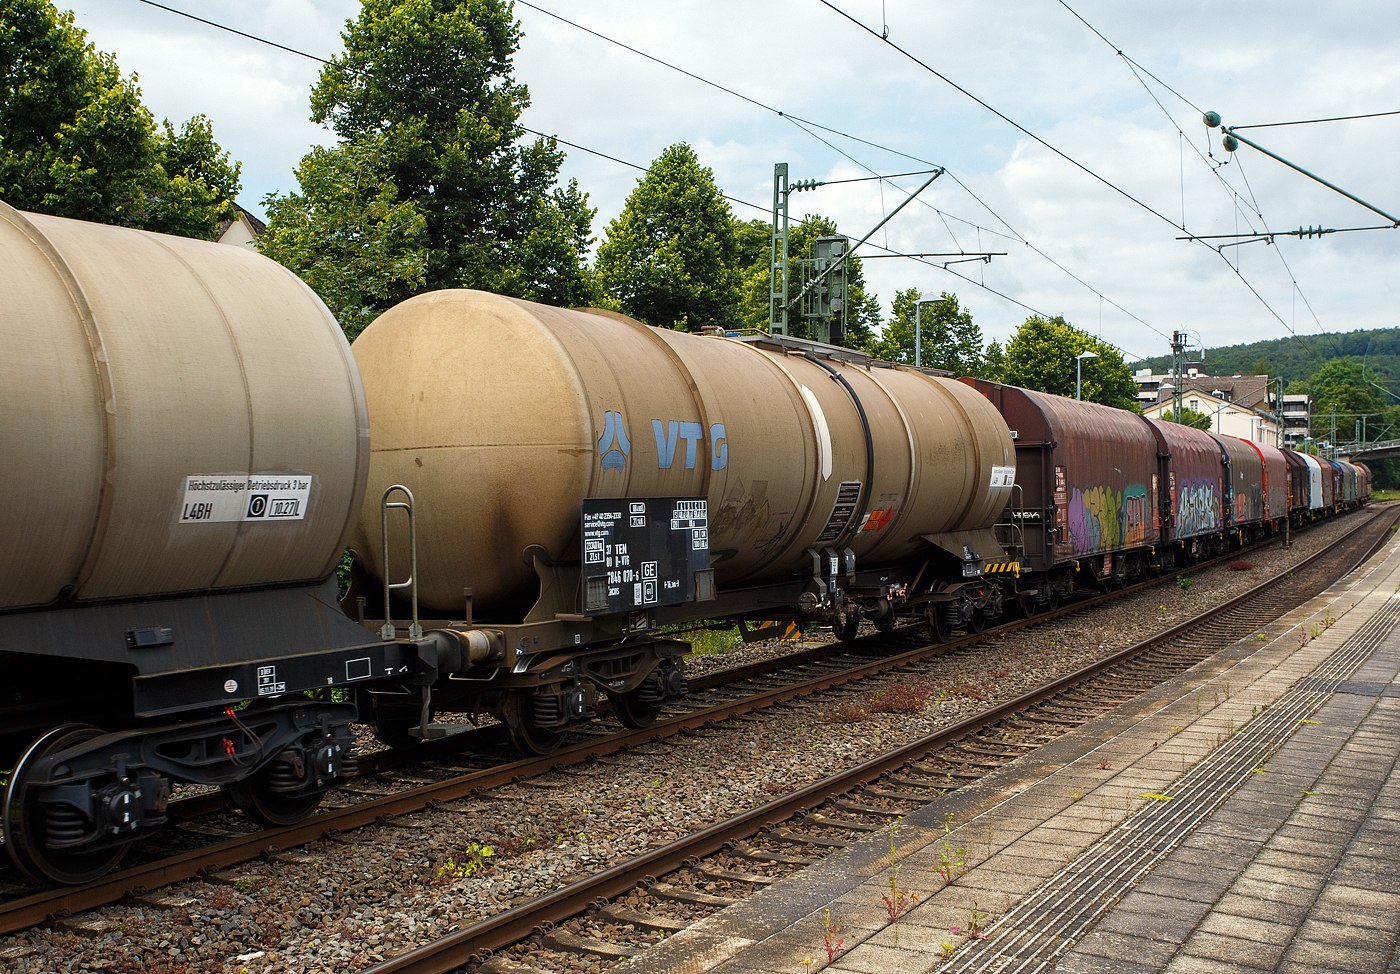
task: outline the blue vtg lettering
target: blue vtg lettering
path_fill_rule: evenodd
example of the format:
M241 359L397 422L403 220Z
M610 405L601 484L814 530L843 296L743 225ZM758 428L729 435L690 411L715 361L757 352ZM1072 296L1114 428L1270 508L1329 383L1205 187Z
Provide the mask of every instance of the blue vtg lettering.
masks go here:
M728 447L724 423L711 424L707 434L703 424L686 421L652 419L652 424L657 450L658 469L670 469L676 461L684 443L683 457L685 469L695 469L703 444L707 444L711 470L723 470L728 464ZM608 410L604 413L603 430L597 444L600 461L604 470L612 469L623 470L631 456L631 445L622 411Z
M652 423L657 449L659 469L669 469L674 463L680 442L685 441L685 469L695 469L699 445L705 438L704 427L698 423L672 420L664 424L661 420L653 419ZM710 426L709 434L711 470L719 470L727 467L728 449L724 424L717 423Z

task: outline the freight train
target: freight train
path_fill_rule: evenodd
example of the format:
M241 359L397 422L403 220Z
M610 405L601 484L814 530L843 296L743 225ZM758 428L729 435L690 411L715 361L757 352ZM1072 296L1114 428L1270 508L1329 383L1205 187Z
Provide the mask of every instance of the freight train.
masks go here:
M172 783L217 784L256 821L295 823L355 772L352 724L363 719L397 747L454 733L446 713L494 714L523 751L546 754L605 705L627 726L644 726L686 689L680 626L708 619L821 622L849 639L864 620L886 629L902 618L924 619L938 638L1012 610L1032 614L1079 590L1119 585L1365 501L1370 471L1039 393L875 361L858 352L775 336L702 336L657 329L609 311L555 308L469 290L428 293L388 310L349 347L335 320L302 281L271 261L239 248L19 212L0 202L0 455L5 513L0 519L0 764L12 768L4 791L3 838L15 864L38 880L72 884L99 877L165 821ZM336 583L346 549L353 553L347 594Z

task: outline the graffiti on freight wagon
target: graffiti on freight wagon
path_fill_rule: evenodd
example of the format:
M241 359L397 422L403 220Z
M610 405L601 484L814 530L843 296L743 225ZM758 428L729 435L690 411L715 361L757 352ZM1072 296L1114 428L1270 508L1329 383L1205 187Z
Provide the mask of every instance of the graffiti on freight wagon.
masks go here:
M1079 556L1145 543L1147 507L1145 486L1138 483L1120 492L1101 486L1086 490L1074 489L1070 500L1068 516L1070 537L1074 553Z
M1178 489L1175 499L1177 537L1188 537L1219 530L1222 524L1222 501L1215 482L1211 480L1195 481L1186 480Z

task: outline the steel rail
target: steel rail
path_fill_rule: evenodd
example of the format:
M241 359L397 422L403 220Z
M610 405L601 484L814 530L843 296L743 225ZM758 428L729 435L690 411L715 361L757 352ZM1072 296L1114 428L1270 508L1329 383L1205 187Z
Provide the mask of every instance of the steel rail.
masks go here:
M442 974L489 955L493 951L537 933L604 900L623 894L657 875L678 869L694 858L707 856L833 798L1045 701L1238 608L1324 557L1387 514L1392 523L1400 519L1400 507L1380 512L1289 570L1266 580L1212 609L1027 693L958 722L942 730L774 800L520 906L509 909L444 937L366 969L364 974ZM1371 556L1389 536L1383 531L1376 542L1336 577L1344 577Z
M709 708L661 720L645 728L630 730L583 742L546 755L527 758L320 813L294 825L265 829L115 872L87 884L43 891L0 904L0 934L13 932L175 883L327 838L349 830L388 821L394 817L623 751L632 747L701 728L734 716L765 708L976 643L992 635L1007 633L1059 619L1172 579L1164 576L980 632L876 659L848 669L732 700ZM803 663L921 628L914 625L897 630L716 672L693 682L701 690L785 667L798 655ZM1383 514L1384 508L1289 570L1296 572L1348 540ZM181 800L216 811L221 807L222 793ZM1241 550L1191 567L1195 572L1240 554ZM409 751L411 762L435 757L422 747ZM1283 572L1244 594L1248 595L1284 580ZM445 753L446 740L426 745ZM1193 624L1191 619L1168 632Z

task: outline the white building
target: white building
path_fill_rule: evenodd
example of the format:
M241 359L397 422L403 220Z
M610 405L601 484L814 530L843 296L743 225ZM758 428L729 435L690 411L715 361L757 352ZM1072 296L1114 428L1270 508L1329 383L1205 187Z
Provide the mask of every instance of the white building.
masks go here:
M265 224L242 207L234 203L235 215L233 219L224 221L216 242L256 251L258 249L256 241L266 229Z
M1184 407L1212 418L1211 431L1276 446L1283 445L1277 421L1268 413L1206 393L1191 389L1182 396ZM1164 411L1171 411L1173 404L1170 398L1143 409L1144 416L1159 420Z

